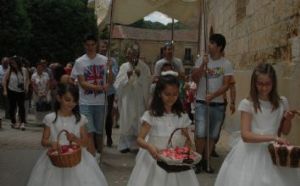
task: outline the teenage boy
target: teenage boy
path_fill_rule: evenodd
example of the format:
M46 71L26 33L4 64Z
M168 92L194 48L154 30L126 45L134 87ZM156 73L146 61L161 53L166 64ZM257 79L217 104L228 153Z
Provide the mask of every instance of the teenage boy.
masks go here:
M203 170L208 173L213 173L214 171L212 168L207 166L208 154L203 152L209 152L210 155L215 142L217 138L224 115L225 111L225 105L223 95L228 89L230 85L230 80L233 75L233 69L231 63L223 57L223 52L226 45L226 41L224 36L220 34L212 34L209 39L208 50L209 54L205 54L204 57L196 61L195 66L192 72L192 78L198 85L196 100L195 121L196 130L195 131L195 139L196 151L202 155L203 159L196 165L195 172L199 173ZM209 126L209 138L207 141L207 129ZM206 120L208 115L207 112L209 112L209 124ZM208 81L208 86L205 85ZM208 87L208 91L205 90Z

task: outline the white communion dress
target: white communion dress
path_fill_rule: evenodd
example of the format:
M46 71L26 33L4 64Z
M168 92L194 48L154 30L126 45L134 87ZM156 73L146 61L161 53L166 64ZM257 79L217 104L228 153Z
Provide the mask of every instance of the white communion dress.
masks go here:
M136 159L136 163L129 180L127 186L199 186L197 178L193 170L186 171L174 173L167 173L165 170L158 166L156 160L152 157L148 151L144 149L140 149L137 155ZM147 142L153 144L159 149L166 149L169 137L173 130L177 128L183 128L188 127L191 122L189 119L187 114L182 114L180 118L174 114L166 114L161 117L155 117L150 115L149 111L146 111L143 116L141 120L146 122L151 125L151 129L147 138ZM183 146L185 139L182 135L180 131L174 135L173 140L173 145Z
M215 184L215 186L300 186L300 169L283 167L273 165L271 157L268 151L268 143L245 143L241 138L238 143L234 146L224 161L217 177ZM253 103L246 99L242 100L237 110L252 113L251 131L257 134L261 134L276 135L283 115L284 111L288 109L288 104L286 98L282 97L279 108L272 111L272 106L270 102L260 100L261 111L258 110L255 114Z
M30 177L28 182L28 186L107 186L106 180L95 159L86 149L82 147L81 162L75 166L70 168L59 168L53 165L47 155L47 150L45 150L37 161L33 169ZM43 121L46 126L50 127L51 134L50 139L52 141L56 141L58 133L63 129L73 133L78 137L80 136L80 127L86 124L87 120L85 116L81 115L81 119L77 124L76 121L75 116L65 117L57 116L57 120L54 124L53 122L55 118L55 113L51 113L46 115ZM62 134L59 141L61 145L70 143L67 140L66 135Z

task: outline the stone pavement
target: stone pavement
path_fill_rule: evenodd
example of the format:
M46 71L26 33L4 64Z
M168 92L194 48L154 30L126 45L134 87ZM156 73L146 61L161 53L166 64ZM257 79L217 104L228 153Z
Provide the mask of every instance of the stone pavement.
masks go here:
M10 128L8 120L2 120L2 129L0 129L0 186L25 186L26 184L32 168L43 149L40 144L43 128L37 124L32 124L35 119L29 119L30 124L27 125L26 131L22 131ZM135 154L133 153L122 154L118 152L115 145L111 148L104 148L103 160L100 166L110 186L125 186L129 177L134 165ZM218 144L217 151L221 154L221 158L212 158L212 167L219 168L228 149L227 143L228 135L224 130L221 137L221 143ZM217 174L210 174L202 173L197 175L201 186L213 186L213 184ZM113 129L113 142L117 145L119 129ZM33 118L34 117L29 115L28 118Z

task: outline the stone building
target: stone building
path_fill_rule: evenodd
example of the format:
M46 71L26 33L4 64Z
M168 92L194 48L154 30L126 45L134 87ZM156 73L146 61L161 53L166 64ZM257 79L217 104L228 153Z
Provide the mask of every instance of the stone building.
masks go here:
M300 100L298 96L300 92L300 29L300 0L257 0L208 0L208 26L209 32L221 33L225 35L228 43L225 52L226 57L230 59L235 66L238 92L238 100L248 95L251 72L253 68L257 63L266 62L274 64L277 71L279 83L279 91L281 95L285 95L289 100L291 109L300 109ZM300 121L298 116L294 121L291 134L288 136L294 144L300 145L300 138L299 134L300 130ZM249 85L244 83L249 81Z
M225 55L234 65L236 72L235 74L237 82L237 102L248 95L251 73L255 65L261 62L273 63L278 75L279 87L280 94L286 96L289 100L291 109L296 109L300 110L300 100L297 95L299 95L300 91L300 0L208 0L208 33L220 33L224 34L227 40L227 45L225 51ZM300 124L300 119L297 117L295 118L291 134L287 137L295 144L300 145ZM156 57L159 50L160 44L155 46L153 40L144 40L145 43L149 43L145 47L145 51L151 51L155 48L156 54L152 56ZM183 54L178 51L174 52L182 59ZM197 32L195 32L194 41L196 42L196 38ZM192 54L195 55L196 44ZM149 60L154 61L153 57ZM238 114L234 117L239 117Z

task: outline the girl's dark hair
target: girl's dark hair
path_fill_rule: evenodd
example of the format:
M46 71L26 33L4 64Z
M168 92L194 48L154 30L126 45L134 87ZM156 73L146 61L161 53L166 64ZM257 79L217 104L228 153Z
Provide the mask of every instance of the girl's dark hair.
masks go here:
M10 59L10 61L13 61L16 62L17 66L17 69L14 68L11 64L11 62L10 62L11 71L16 72L20 71L23 76L22 68L23 64L22 66L22 58L18 56L12 56Z
M261 111L261 109L259 101L259 95L258 90L256 85L257 81L258 75L268 75L270 78L272 82L272 89L269 95L269 100L273 106L273 110L277 109L279 107L280 97L278 94L277 89L277 80L276 73L274 69L271 64L266 63L262 63L258 65L257 65L252 74L251 81L250 94L250 98L253 103L253 105L256 113L258 109L259 110Z
M9 63L10 69L9 67L8 77L12 76L11 75L11 71L12 72L16 73L17 76L19 70L19 72L20 72L23 77L22 65L22 61L21 57L15 55L9 58L10 61ZM17 68L16 68L12 65L11 64L12 61L16 62L17 66Z
M154 116L163 116L165 111L163 100L162 101L161 95L163 91L166 87L168 85L174 85L179 88L180 85L179 82L178 78L172 75L163 75L165 76L160 76L155 88L153 98L150 105L150 113ZM184 113L183 105L182 104L178 94L178 97L176 101L172 107L172 113L174 113L178 115L180 117L182 113Z
M73 101L77 103L78 105L79 97L79 91L78 87L73 84L69 83L65 83L63 84L61 83L57 85L57 95L61 97L67 93L69 92L72 96L73 97ZM72 111L76 119L76 123L78 123L80 121L81 117L79 110L76 106L75 106ZM57 113L60 108L60 104L56 99L55 103L55 107L54 108L56 115L54 120L53 123L55 123L57 119Z
M60 82L61 77L65 74L65 71L63 66L59 64L60 65L57 65L54 69L53 75L55 80L57 81L55 82Z

